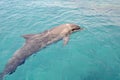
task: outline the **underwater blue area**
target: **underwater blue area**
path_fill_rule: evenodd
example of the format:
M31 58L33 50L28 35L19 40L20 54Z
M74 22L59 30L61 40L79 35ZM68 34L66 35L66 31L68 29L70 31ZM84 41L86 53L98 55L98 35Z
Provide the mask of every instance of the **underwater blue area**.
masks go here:
M22 35L27 34L35 33L39 33L52 28L61 24L68 23L74 23L79 25L85 29L83 30L75 33L71 35L70 34L70 39L68 44L65 46L63 46L63 42L62 40L56 43L52 44L48 46L44 49L29 57L23 65L19 66L15 72L11 75L7 75L5 76L5 80L120 80L120 1L118 0L62 0L0 0L0 73L4 69L5 65L12 56L17 49L21 48L25 41Z

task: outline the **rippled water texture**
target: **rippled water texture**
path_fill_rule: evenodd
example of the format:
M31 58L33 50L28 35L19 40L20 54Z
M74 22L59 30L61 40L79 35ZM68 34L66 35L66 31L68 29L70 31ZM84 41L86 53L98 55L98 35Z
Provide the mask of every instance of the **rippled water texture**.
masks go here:
M67 46L63 46L63 41L60 41L47 47L36 54L27 59L24 65L20 66L16 71L16 72L11 75L8 75L4 78L7 80L120 80L120 1L118 0L63 0L0 0L0 72L2 71L5 65L9 59L17 49L18 49L23 45L25 41L25 40L20 36L24 34L35 33L39 33L43 31L51 28L58 25L66 23L74 23L80 25L80 26L86 28L82 31L76 33L70 36L70 40L68 45Z

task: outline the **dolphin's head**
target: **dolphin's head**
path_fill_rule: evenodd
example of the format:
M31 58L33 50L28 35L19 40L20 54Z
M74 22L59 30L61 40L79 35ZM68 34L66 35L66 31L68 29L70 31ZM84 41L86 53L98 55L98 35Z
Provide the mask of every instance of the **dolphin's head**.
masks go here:
M60 26L55 28L53 31L54 34L57 33L59 34L60 32L60 35L64 35L63 36L67 34L67 35L72 33L75 32L82 30L82 29L84 29L79 26L75 24L62 24L64 25L60 25Z
M69 28L70 33L76 32L81 30L84 29L79 26L75 24L66 24Z

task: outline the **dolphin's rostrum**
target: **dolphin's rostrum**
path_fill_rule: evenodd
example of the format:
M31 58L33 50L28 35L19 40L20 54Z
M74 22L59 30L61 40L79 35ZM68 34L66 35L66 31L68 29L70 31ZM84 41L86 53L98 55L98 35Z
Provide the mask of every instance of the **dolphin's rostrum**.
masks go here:
M16 51L12 57L11 59L10 57L10 59L6 65L3 71L0 75L0 80L3 80L3 77L8 74L12 74L17 68L19 66L24 63L27 58L33 54L37 52L48 45L62 39L64 40L64 45L66 45L69 39L69 35L73 32L75 32L79 30L81 30L83 29L78 26L79 25L73 24L64 24L59 26L58 26L52 29L44 31L43 33L35 34L30 34L24 35L22 36L26 39L26 43L23 46L23 47Z

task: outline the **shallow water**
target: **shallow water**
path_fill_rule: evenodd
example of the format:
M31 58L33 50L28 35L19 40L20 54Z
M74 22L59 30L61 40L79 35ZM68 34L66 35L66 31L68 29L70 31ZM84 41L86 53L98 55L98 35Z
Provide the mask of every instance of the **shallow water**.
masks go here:
M80 25L80 26L85 28L84 30L71 35L70 38L68 45L64 46L63 45L63 41L60 41L56 43L51 45L37 53L36 55L32 55L29 59L26 60L25 64L19 67L16 71L16 72L11 75L8 75L4 78L7 80L120 80L120 4L119 6L120 2L119 0L113 0L115 1L109 0L54 0L41 0L43 1L37 0L0 0L0 73L9 59L17 49L18 49L23 45L25 41L21 36L22 34L38 33L51 28L58 25L66 23L74 23Z

